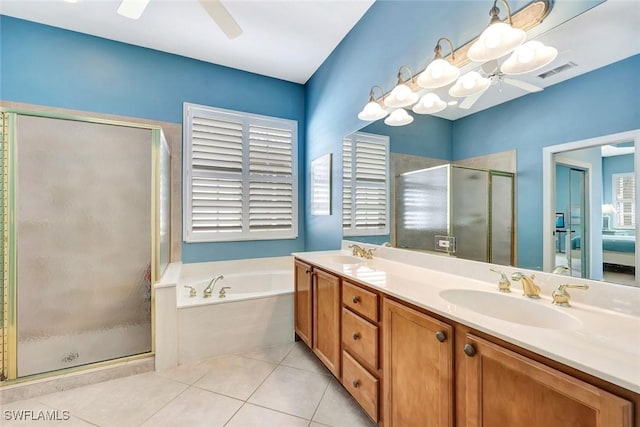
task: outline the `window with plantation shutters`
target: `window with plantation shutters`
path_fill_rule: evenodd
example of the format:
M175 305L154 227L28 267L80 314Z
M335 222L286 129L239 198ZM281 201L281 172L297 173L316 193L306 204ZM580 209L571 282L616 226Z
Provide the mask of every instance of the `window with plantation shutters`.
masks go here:
M389 138L385 136L357 132L343 139L343 232L344 236L382 235L389 233L389 181L388 177L389 165Z
M636 191L635 186L635 177L633 173L627 173L623 174L612 174L613 189L614 207L616 212L615 217L615 228L635 228L636 207L635 198Z
M289 120L268 117L190 104L184 104L184 239L188 242L279 239L297 238L297 122Z

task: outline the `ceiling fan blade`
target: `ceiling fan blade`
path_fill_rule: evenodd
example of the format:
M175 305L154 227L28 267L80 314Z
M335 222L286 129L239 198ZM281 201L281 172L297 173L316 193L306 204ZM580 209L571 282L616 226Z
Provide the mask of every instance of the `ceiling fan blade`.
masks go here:
M242 29L220 0L199 0L200 3L207 12L229 39L234 39L241 35L243 31Z
M522 89L529 92L539 92L543 90L541 87L519 80L504 77L503 82Z
M473 95L469 96L464 99L459 105L459 108L464 109L468 109L472 107L479 98L483 95L485 91L483 91Z

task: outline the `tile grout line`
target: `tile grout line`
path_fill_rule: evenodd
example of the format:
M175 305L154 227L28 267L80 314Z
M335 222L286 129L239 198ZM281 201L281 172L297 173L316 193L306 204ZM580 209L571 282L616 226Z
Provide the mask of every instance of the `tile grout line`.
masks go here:
M332 379L330 379L320 399L319 400L317 405L311 418L309 426L314 420L314 416L315 417L322 402L328 390L331 385Z
M142 425L145 423L159 412L169 405L172 402L185 393L192 386L187 386L182 392L178 393L175 397L171 399L163 405L156 411L144 420L140 425ZM183 383L178 381L172 380L173 381L179 384L184 385L186 385Z

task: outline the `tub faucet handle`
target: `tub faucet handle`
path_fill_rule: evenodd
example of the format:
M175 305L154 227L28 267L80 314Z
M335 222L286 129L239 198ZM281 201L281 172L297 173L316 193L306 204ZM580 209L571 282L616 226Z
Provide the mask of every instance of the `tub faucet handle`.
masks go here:
M195 288L193 286L185 285L184 286L185 288L189 288L190 289L189 293L189 297L196 297L197 293Z
M231 287L222 287L219 292L219 298L224 298L226 295L226 289L231 289Z

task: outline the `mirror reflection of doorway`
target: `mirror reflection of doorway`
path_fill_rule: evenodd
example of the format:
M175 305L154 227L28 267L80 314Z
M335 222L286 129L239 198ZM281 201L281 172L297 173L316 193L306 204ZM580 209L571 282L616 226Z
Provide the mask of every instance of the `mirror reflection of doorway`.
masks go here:
M588 169L580 167L574 162L567 164L557 162L556 167L556 235L557 241L556 266L564 266L568 268L567 274L576 277L589 278L589 236L588 229L589 219L588 184ZM563 224L558 223L558 218L563 218ZM561 225L565 227L557 227Z

